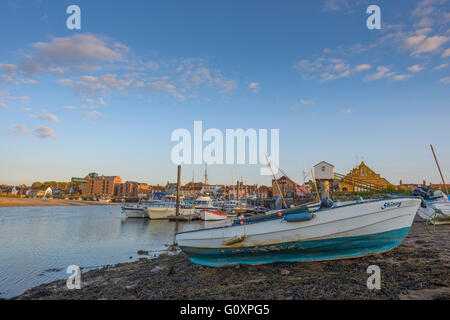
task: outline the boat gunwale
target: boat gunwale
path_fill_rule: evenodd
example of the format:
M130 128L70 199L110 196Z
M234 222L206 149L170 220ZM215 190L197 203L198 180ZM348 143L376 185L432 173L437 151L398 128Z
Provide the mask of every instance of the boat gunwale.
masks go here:
M381 201L401 199L420 199L420 197L414 196L402 196L400 197L392 197L376 199L371 199L353 203L342 205L335 207L320 209L315 210L309 212L314 214L325 211L329 211L340 208L357 205L376 202ZM243 224L234 224L223 226L214 227L194 230L184 231L175 233L175 235L183 234L202 231L229 228L233 227L242 226L270 221L280 219L284 219L284 216L277 216L272 218L260 220L254 222ZM291 207L287 209L292 209Z

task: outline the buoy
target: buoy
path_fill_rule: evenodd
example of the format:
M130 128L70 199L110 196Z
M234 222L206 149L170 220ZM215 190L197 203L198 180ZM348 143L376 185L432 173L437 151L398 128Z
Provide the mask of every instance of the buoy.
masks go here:
M241 221L240 224L243 225L244 223L244 221Z
M280 213L279 211L278 216L281 217L282 215L281 211Z

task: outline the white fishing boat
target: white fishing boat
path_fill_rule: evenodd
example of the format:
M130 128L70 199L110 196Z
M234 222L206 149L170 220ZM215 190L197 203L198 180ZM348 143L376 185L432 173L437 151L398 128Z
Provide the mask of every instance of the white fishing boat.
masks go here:
M227 218L227 213L222 211L214 210L204 210L200 212L201 220L205 221L209 221L226 220Z
M209 266L220 266L240 264L254 264L269 263L279 261L312 261L358 257L391 250L402 242L408 233L421 201L418 197L399 197L393 198L362 201L357 201L353 203L314 210L310 210L305 206L288 209L269 216L262 216L234 221L233 225L221 227L176 233L176 240L179 246L188 256L192 262Z
M421 218L429 221L435 224L450 224L450 201L447 195L446 195L441 191L437 189L429 199L425 199L422 203L417 212L417 213Z
M195 213L202 214L200 213L204 210L217 210L219 209L215 206L214 205L212 200L211 197L207 196L198 196L194 203Z
M145 210L145 207L139 204L134 204L132 205L128 204L129 205L125 204L126 205L122 206L122 212L129 218L147 218L148 216Z
M160 203L158 204L153 204L145 207L145 210L148 216L151 220L156 220L167 219L171 216L176 215L176 203ZM195 212L194 208L184 205L180 205L179 211L180 215L185 215L194 214Z

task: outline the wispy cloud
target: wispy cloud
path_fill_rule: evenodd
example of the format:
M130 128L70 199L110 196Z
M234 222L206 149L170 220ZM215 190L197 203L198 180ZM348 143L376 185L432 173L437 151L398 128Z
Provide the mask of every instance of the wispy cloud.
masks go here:
M305 59L301 60L294 65L294 68L298 70L304 79L313 79L318 78L320 82L335 80L342 78L346 78L352 75L352 74L361 72L365 70L368 70L372 67L368 64L360 64L352 67L350 63L343 59L330 57L321 56L321 57L311 60Z
M442 58L445 58L450 56L450 48L446 49L442 54Z
M45 126L42 126L33 131L35 132L35 136L41 139L57 139L57 137L55 134L53 129Z
M432 69L432 71L436 71L444 69L448 67L448 64L446 63L442 63L444 64L439 65Z
M304 100L302 99L298 102L302 105L311 105L315 104L315 103L314 99L308 100Z
M353 112L352 109L344 109L339 111L342 113L347 114L351 114Z
M48 112L45 110L43 110L43 113L39 115L31 115L32 118L38 118L42 120L48 120L56 122L59 122L59 120L57 116Z
M436 35L431 37L427 37L426 35L422 34L420 35L412 36L408 37L404 40L404 44L407 49L411 50L411 55L417 55L423 53L435 52L445 43L450 39L448 37Z
M408 70L415 73L422 71L424 68L424 67L418 64L414 65L413 65L409 67L408 66Z
M96 110L92 110L94 111L87 112L85 113L88 118L96 119L104 117L102 116L104 115L100 112Z
M251 82L248 87L248 88L252 90L253 93L258 93L260 90L260 84L257 82Z
M37 42L32 44L33 51L27 55L23 62L19 66L20 70L26 74L48 73L46 72L61 74L70 71L97 70L102 68L101 64L120 61L129 50L127 46L121 43L112 41L93 34L77 34L71 37L56 37L47 42Z
M391 72L389 68L383 66L379 66L378 68L377 66L377 72L372 74L367 75L364 80L367 81L373 81L378 80L384 78L393 76L394 74L395 73Z
M20 124L16 124L12 126L13 128L14 129L10 131L7 133L13 135L16 134L25 134L29 133L29 131L26 127L25 125Z
M440 83L446 84L450 84L450 77L445 77L440 79Z
M412 77L412 75L409 75L399 74L397 75L393 75L393 80L399 81L403 81L408 79Z

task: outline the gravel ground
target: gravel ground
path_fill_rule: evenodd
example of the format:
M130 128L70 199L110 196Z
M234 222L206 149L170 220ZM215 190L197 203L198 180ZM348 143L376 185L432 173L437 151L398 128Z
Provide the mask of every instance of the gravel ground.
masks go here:
M231 267L215 268L201 266L191 263L183 253L172 255L165 254L153 259L143 258L136 262L115 265L87 272L82 274L82 288L78 290L67 290L65 279L31 289L15 299L78 299L84 300L111 299L238 299L443 299L450 300L449 271L449 245L450 225L436 226L436 231L433 235L426 231L423 222L415 221L409 234L401 245L390 252L361 258L312 263L279 263L251 266L243 265ZM366 284L369 275L366 271L369 265L378 265L381 270L381 290L368 290Z

